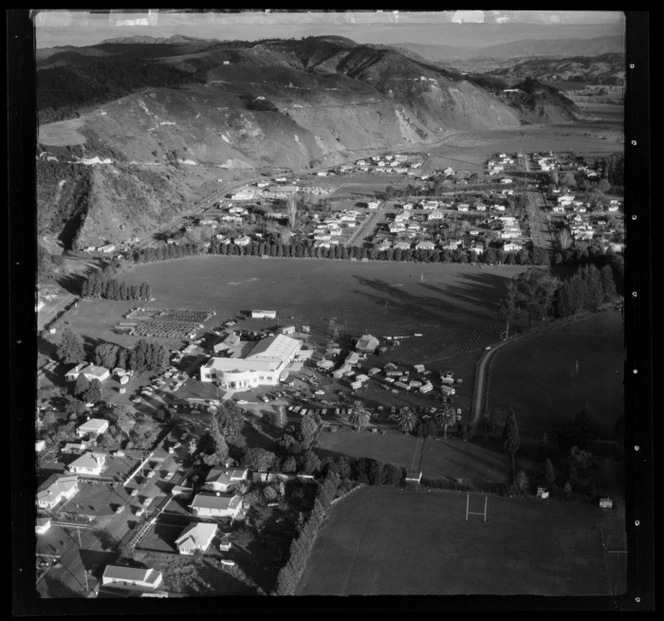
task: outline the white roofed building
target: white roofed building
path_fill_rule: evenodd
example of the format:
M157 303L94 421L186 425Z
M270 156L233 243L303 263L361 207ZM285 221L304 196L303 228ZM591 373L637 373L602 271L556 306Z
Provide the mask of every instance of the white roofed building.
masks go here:
M207 550L215 536L217 531L217 525L215 524L200 522L195 522L186 527L180 536L176 539L175 543L178 548L180 554L187 555L193 555L195 551L199 550L204 553Z
M202 382L215 382L226 390L241 390L256 387L262 385L277 385L281 374L289 363L293 361L301 349L301 341L282 335L276 335L259 341L245 358L222 358L214 357L201 367L200 376Z

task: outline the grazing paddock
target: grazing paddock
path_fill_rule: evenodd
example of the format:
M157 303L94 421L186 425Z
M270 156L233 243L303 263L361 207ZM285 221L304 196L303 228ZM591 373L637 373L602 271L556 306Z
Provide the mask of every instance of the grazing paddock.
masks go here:
M509 345L498 351L492 365L489 384L489 410L514 408L522 435L528 435L540 439L543 433L561 432L573 416L584 407L589 407L593 415L609 435L623 411L624 338L621 313L612 310L565 326L552 329Z
M592 505L530 499L489 497L486 524L480 515L465 520L466 494L457 492L402 491L387 487L368 487L357 492L335 505L321 530L295 594L304 595L446 595L465 594L577 596L590 595L606 596L613 591L624 592L624 575L618 571L609 574L604 556L602 533L610 528L619 529L625 520L615 512L605 512ZM470 511L483 511L484 495L473 494Z
M367 457L396 464L409 470L421 470L425 478L446 478L455 480L461 479L464 484L485 483L508 483L510 478L510 466L508 457L500 449L498 444L491 445L477 441L465 442L461 438L451 437L445 439L441 436L436 439L430 436L423 442L421 438L395 431L388 432L384 435L346 430L340 430L335 433L323 433L319 435L317 445L323 455L328 451L356 457ZM540 471L541 465L521 455L518 460L519 468L528 471Z

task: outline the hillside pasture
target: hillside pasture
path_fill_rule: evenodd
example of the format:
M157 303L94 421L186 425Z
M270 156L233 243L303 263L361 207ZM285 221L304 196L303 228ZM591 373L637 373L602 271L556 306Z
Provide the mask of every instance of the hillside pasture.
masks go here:
M86 143L86 137L78 131L84 123L84 118L77 118L69 120L62 121L41 125L38 129L38 142L44 145L53 146L61 146L80 145Z
M625 525L616 513L604 513L596 506L529 499L489 497L486 524L480 516L472 516L465 522L466 493L411 491L385 487L369 487L354 493L334 506L318 537L296 592L300 595L533 595L564 596L605 595L624 592L624 574L619 567L608 573L602 545L602 532ZM472 494L470 511L483 511L484 495Z

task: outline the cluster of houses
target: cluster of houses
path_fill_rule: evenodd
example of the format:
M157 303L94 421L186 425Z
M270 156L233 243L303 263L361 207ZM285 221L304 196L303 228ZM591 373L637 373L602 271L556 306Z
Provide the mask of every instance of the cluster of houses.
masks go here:
M419 170L422 166L424 158L421 154L398 154L394 155L375 156L367 158L359 159L351 164L345 164L335 168L324 171L316 172L317 176L324 177L336 175L349 174L363 172L394 174L406 174L412 176L419 176Z
M231 200L236 201L244 201L262 199L286 199L298 192L303 192L318 196L324 196L334 191L335 188L315 185L301 185L294 183L288 183L288 179L284 177L280 177L273 180L263 180L256 182L250 186L245 186L239 189L230 195ZM326 176L328 173L323 174L319 173L320 176Z
M622 252L624 248L624 223L622 213L622 203L616 199L612 199L602 204L602 211L592 210L589 202L579 199L573 194L563 193L559 190L554 190L549 198L552 202L551 213L563 217L572 238L576 241L597 241L603 244L606 248L610 247L615 252Z
M313 234L314 245L317 247L329 248L340 243L344 233L349 232L349 229L354 229L360 225L367 216L358 210L346 209L341 211L333 213L323 218L315 227ZM379 205L375 202L369 204L369 208L375 208Z
M395 250L433 250L438 248L444 250L455 250L463 247L481 255L486 247L486 242L483 238L486 231L495 231L497 239L505 241L506 245L503 249L508 252L522 249L523 234L516 216L504 215L509 206L502 203L486 204L479 200L473 203L456 201L452 202L435 199L428 199L418 203L407 203L395 206L403 210L392 216L388 222L379 225L377 234L373 237L374 249L379 253L391 248ZM430 223L443 222L450 212L482 214L480 213L492 212L481 224L467 226L461 239L445 239L443 234L430 227Z
M518 157L513 154L501 153L496 157L487 161L487 167L489 176L496 176L503 175L506 170L512 170L516 167ZM506 177L500 180L505 183L512 183L512 178Z

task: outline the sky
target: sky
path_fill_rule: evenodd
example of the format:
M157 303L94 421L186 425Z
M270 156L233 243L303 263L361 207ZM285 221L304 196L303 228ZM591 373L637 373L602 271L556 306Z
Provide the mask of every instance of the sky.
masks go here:
M595 37L624 34L624 14L616 11L440 11L433 12L369 11L328 13L306 12L291 12L267 13L263 12L229 13L207 11L186 13L169 10L124 12L64 11L37 11L34 17L36 48L68 45L81 46L97 44L105 39L141 35L168 37L175 34L223 40L235 39L252 40L267 38L298 38L314 35L337 35L347 37L359 43L390 44L410 42L415 43L478 47L532 38L552 38ZM472 23L468 21L479 17L485 23Z

